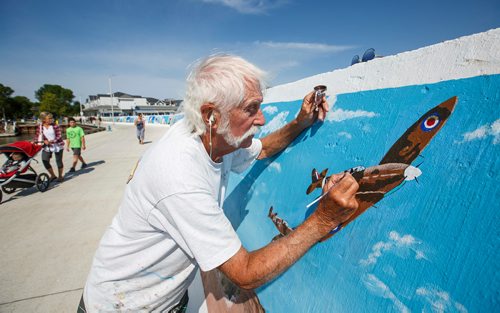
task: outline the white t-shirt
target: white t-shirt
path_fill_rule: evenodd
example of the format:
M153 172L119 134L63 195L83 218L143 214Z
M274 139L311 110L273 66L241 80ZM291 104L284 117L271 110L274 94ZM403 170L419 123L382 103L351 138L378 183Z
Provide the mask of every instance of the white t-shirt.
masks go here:
M43 134L48 141L53 141L57 138L56 137L55 131L52 125L51 125L47 128L43 126L42 125L43 133ZM48 152L59 152L61 149L58 144L53 144L45 147L44 150Z
M242 172L255 160L262 148L260 140L253 139L251 147L238 150L223 157L223 163L215 163L209 157L199 137L192 134L183 120L170 128L163 138L145 153L141 160L132 180L128 185L118 212L100 242L84 291L84 301L88 312L121 310L142 311L165 311L178 303L193 279L198 266L204 271L214 269L232 257L241 248L241 242L222 209L222 205L230 171Z

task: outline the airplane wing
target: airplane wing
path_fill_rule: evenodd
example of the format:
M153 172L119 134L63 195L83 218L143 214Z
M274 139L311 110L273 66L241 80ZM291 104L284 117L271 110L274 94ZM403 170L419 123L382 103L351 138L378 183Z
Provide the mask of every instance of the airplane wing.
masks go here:
M405 173L408 168L415 168L407 164L397 163L386 163L388 164L379 165L367 168L363 171L359 172L353 174L353 177L358 181L359 187L355 197L358 202L359 206L355 213L345 222L332 233L324 237L321 241L328 239L363 213L369 208L378 202L390 191L402 183L408 175Z
M373 205L378 202L390 191L401 184L406 179L411 179L419 175L420 171L411 165L399 163L388 163L381 165L374 166L352 173L353 177L358 181L359 187L355 197L358 202L359 206L355 213L345 222L328 235L324 237L321 241L328 239L341 229L351 222ZM293 228L289 227L286 221L278 217L271 206L268 216L273 222L280 233L280 236L285 236L291 232ZM415 170L417 174L415 176Z
M310 194L314 189L318 188L322 188L323 180L325 178L328 171L328 169L325 169L320 173L319 174L315 168L312 170L311 179L312 183L309 186L306 192L306 194Z
M388 151L379 164L394 163L400 163L411 164L445 123L452 113L457 102L458 98L454 96L430 110L426 113L403 134Z
M278 217L277 213L273 213L273 207L271 206L268 213L268 216L272 221L277 229L280 233L280 234L274 237L273 241L279 238L287 235L293 231L293 228L290 227L287 222L279 217Z

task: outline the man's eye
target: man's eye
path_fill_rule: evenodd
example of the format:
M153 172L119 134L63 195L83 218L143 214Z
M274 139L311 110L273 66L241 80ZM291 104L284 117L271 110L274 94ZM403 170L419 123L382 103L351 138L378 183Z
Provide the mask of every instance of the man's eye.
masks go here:
M257 106L249 106L251 107L247 107L245 110L249 115L253 115L257 114L257 113L259 109L259 107Z

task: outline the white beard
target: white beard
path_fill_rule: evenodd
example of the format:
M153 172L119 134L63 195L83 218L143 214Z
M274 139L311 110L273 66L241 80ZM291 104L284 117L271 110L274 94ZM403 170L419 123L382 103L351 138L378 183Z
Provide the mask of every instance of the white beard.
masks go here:
M236 148L239 148L242 142L249 137L253 135L254 135L260 131L260 127L258 126L252 126L246 133L242 135L237 137L233 135L232 134L229 126L229 122L227 120L223 120L222 124L219 128L217 132L218 134L222 135L225 141L230 145Z

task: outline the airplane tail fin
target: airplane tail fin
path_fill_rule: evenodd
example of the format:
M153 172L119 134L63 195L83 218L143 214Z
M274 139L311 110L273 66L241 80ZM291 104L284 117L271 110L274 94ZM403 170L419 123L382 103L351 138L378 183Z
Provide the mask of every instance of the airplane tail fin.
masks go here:
M306 192L306 194L310 194L314 189L323 187L322 186L322 183L328 171L328 169L324 169L320 174L315 168L312 171L311 178L312 182L309 186Z

